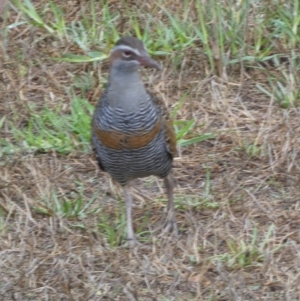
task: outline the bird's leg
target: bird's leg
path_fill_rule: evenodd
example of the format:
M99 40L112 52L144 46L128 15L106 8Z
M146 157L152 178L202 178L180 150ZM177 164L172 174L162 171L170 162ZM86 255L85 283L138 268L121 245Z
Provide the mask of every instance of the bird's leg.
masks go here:
M125 201L126 211L127 229L127 238L129 246L132 247L137 243L137 241L134 234L132 222L132 197L130 193L129 189L126 185L123 189L124 189Z
M167 216L164 225L164 232L168 232L172 231L177 234L177 226L175 214L175 210L173 194L174 182L173 178L171 173L166 177L164 179L164 183L166 187L167 191L168 199Z

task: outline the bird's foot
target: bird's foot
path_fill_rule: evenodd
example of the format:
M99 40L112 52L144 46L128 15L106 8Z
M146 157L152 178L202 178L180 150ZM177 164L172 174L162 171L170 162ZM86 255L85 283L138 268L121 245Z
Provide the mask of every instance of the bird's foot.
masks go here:
M166 219L162 226L163 230L162 231L162 235L166 234L167 233L173 233L174 235L178 235L178 232L177 223L175 219Z
M142 244L135 238L137 237L127 237L127 241L124 245L124 246L129 248L133 248L137 246L141 246Z
M176 219L173 217L171 218L167 217L161 226L159 226L156 230L155 228L155 232L161 231L161 233L157 236L162 236L167 234L170 233L174 234L176 236L178 235L178 231Z

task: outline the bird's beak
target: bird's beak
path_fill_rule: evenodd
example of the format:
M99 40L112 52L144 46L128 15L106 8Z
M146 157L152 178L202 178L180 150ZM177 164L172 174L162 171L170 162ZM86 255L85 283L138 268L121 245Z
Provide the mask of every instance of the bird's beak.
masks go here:
M145 56L141 56L139 59L140 64L143 66L154 68L160 70L162 69L162 66L156 61L149 56L147 55L143 55Z

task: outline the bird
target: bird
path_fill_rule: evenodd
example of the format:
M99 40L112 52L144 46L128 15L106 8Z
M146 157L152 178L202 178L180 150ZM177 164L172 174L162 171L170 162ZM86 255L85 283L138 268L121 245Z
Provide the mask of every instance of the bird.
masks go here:
M173 125L164 102L146 89L139 72L142 66L161 70L162 66L148 54L144 44L140 39L130 36L122 36L115 44L110 53L109 60L109 75L107 85L95 108L92 120L92 144L100 169L110 175L112 179L122 186L124 195L126 212L127 241L130 247L134 246L139 243L134 233L132 219L132 197L128 186L131 180L152 175L163 178L168 198L167 213L163 227L163 233L172 231L177 233L177 228L173 193L174 183L172 172L172 165L173 159L176 155L176 137Z

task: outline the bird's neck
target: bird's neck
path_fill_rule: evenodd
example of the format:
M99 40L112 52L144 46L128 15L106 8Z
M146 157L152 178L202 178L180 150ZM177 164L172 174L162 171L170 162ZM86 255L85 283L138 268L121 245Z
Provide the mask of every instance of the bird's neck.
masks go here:
M107 94L109 103L112 108L117 109L121 109L124 113L128 113L140 111L147 103L147 93L139 74L138 70L123 70L117 69L112 68L110 72L110 80Z

